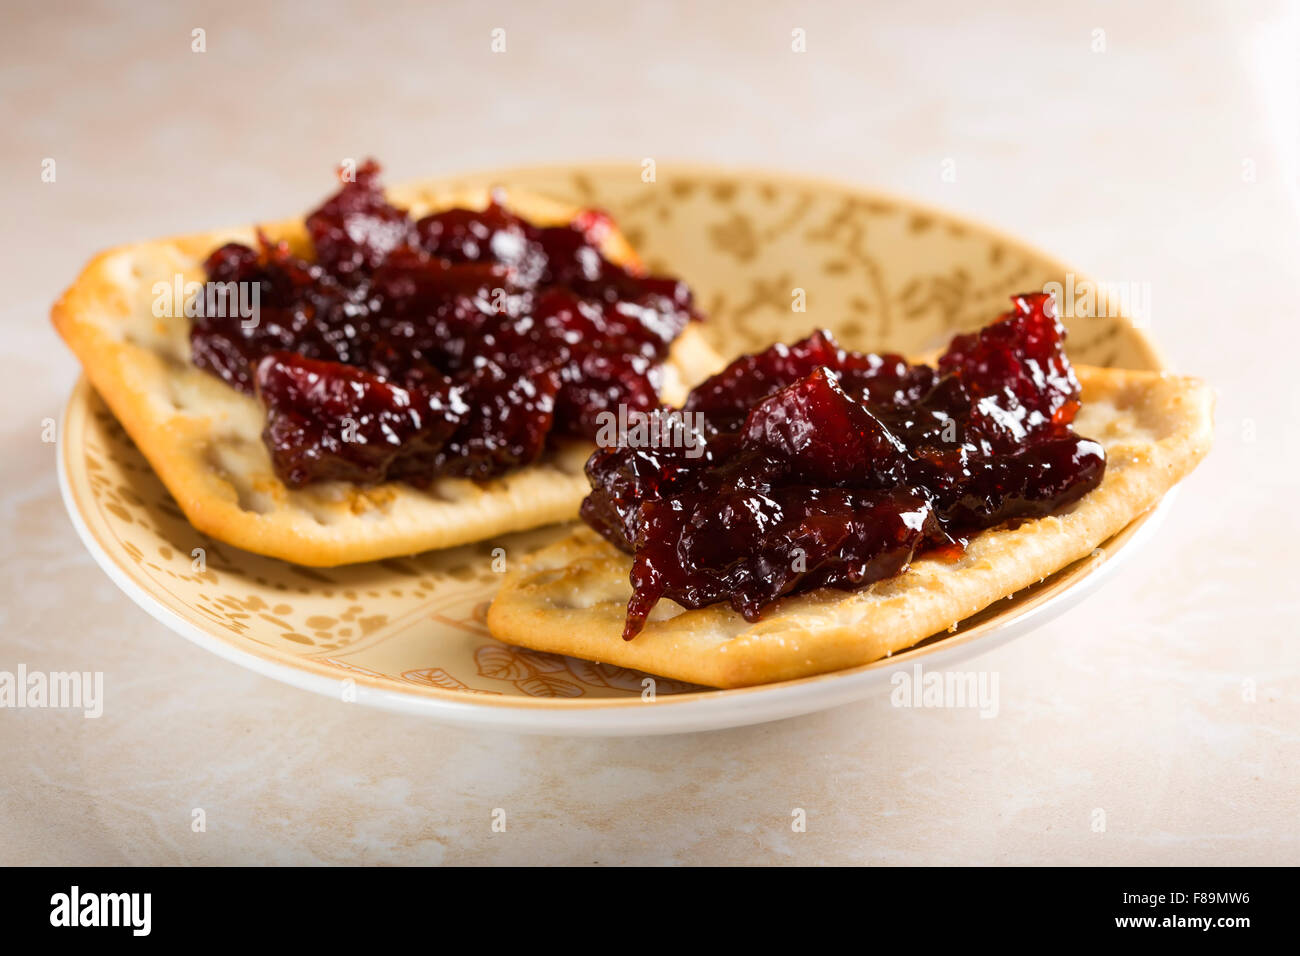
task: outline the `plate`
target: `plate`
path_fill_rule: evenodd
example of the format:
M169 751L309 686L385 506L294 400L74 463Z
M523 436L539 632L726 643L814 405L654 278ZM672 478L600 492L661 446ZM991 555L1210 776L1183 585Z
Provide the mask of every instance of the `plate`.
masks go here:
M59 479L68 513L94 558L129 596L170 629L227 659L289 684L354 702L465 725L528 733L607 735L673 733L738 726L808 713L862 698L888 682L889 675L922 659L927 670L946 665L1027 632L1081 599L1152 533L1172 496L1084 559L907 651L864 667L761 687L716 691L610 666L514 648L491 639L482 621L502 569L492 551L517 554L563 535L565 527L542 529L439 552L333 569L304 568L241 551L196 532L102 401L83 378L67 403L59 436ZM954 333L981 326L1006 308L1007 296L1055 282L1081 284L1086 279L1049 257L992 229L922 205L840 184L769 172L660 164L653 182L644 182L641 164L508 168L445 180L451 187L502 183L609 210L651 269L680 275L690 283L709 319L704 328L713 346L729 357L828 326L846 346L917 354L939 347ZM1070 357L1083 364L1160 369L1160 357L1141 330L1102 296L1092 314L1067 315Z

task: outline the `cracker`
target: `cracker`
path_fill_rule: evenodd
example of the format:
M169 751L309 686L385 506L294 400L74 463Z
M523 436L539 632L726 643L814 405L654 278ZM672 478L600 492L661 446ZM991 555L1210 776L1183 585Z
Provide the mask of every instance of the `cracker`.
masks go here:
M54 325L84 366L85 373L196 528L229 545L304 565L333 566L449 547L574 518L588 487L582 468L593 446L575 441L553 451L534 464L487 483L445 478L424 491L396 482L367 487L341 482L320 482L292 491L276 477L261 437L266 415L260 403L191 364L188 318L156 318L153 311L155 282L202 282L202 262L213 249L226 242L255 243L253 227L126 245L97 255L51 310ZM665 399L679 403L689 387L721 364L693 325L675 343L665 373ZM415 185L389 189L389 200L417 217L452 206L484 207L488 190L443 190ZM506 203L523 217L543 225L570 222L577 209L536 195L512 193ZM311 243L301 220L261 227L272 240L286 240L297 253L309 253ZM636 255L616 230L602 244L608 259L624 264L637 263Z
M752 625L724 603L690 611L667 599L659 601L643 631L630 642L620 638L630 592L630 559L587 527L523 560L508 573L487 617L491 634L508 643L636 669L698 684L727 688L791 679L865 664L911 646L1084 557L1148 509L1203 458L1211 446L1213 392L1199 380L1160 373L1078 367L1085 394L1075 430L1105 446L1109 460L1103 483L1062 513L980 533L959 559L921 558L904 573L855 592L823 589L777 601Z

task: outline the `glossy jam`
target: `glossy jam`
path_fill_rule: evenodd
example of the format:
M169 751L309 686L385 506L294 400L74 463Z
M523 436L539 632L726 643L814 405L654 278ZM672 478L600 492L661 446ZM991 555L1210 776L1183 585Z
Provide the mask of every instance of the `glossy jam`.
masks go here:
M971 534L1012 520L1049 514L1076 500L1100 482L1106 465L1103 448L1069 428L1079 406L1080 386L1062 350L1065 333L1046 294L1015 296L1014 309L980 332L956 337L935 368L910 365L900 356L846 352L825 332L740 359L693 391L683 410L701 414L698 441L657 448L618 447L596 451L586 467L593 490L583 504L582 518L634 558L624 637L634 637L661 596L693 609L724 601L753 622L768 603L784 595L825 586L853 589L901 572L922 551L958 552Z
M555 436L595 437L602 410L657 408L662 362L675 338L694 315L690 291L678 280L639 274L609 262L598 249L610 226L604 215L589 210L568 226L542 228L525 221L495 201L483 211L453 209L415 220L388 203L378 185L378 167L371 161L305 221L315 255L307 260L261 237L258 249L232 243L215 250L205 263L212 312L194 319L191 335L193 362L241 390L258 395L268 411L264 436L278 476L293 488L329 478L368 483L396 479L423 486L442 475L488 479L535 460ZM255 325L225 305L229 283L256 283L259 307Z

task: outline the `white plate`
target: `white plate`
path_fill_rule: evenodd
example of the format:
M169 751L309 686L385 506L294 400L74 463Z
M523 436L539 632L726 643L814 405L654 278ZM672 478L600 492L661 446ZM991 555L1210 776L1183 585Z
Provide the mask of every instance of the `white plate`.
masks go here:
M94 558L127 594L167 627L226 659L286 683L338 698L463 725L529 733L589 735L661 734L731 727L809 713L863 698L887 682L894 669L924 657L926 668L942 667L1026 633L1081 600L1153 531L1169 500L1103 545L1098 558L1084 560L964 621L958 629L874 665L773 685L720 692L657 678L654 701L643 700L641 673L517 650L492 640L481 623L497 579L486 556L503 542L511 554L560 534L555 528L415 557L333 569L306 569L233 549L195 531L94 391L83 379L69 400L60 434L59 478L68 512ZM684 275L710 317L703 329L720 351L731 356L826 325L848 346L920 353L958 331L982 325L1005 309L1008 294L1038 288L1072 270L999 232L920 205L831 183L771 173L676 167L651 188L641 182L637 165L518 169L483 174L478 181L518 186L610 210L652 268ZM1122 318L1069 319L1075 361L1140 368L1159 368L1159 358L1143 334ZM797 278L810 287L807 314L791 314L787 289ZM190 555L202 547L206 566L196 569Z

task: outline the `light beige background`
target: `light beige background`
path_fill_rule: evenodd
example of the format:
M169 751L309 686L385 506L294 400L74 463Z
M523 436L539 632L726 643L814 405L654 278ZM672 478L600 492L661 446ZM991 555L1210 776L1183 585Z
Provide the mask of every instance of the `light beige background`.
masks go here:
M3 326L0 670L103 670L108 702L98 721L67 712L0 710L0 863L730 863L1265 863L1298 863L1297 474L1300 469L1297 188L1298 12L1295 3L1086 3L1064 13L1046 4L644 4L317 4L261 10L261 4L18 4L5 0L0 38L0 184L6 238L0 260ZM166 631L121 595L82 549L62 509L41 419L57 416L78 369L47 326L47 307L92 252L117 242L298 213L323 196L340 157L377 155L394 180L513 162L575 158L689 158L821 173L912 195L995 223L1105 279L1151 283L1154 333L1176 369L1206 375L1221 388L1218 448L1184 488L1169 524L1119 577L1062 619L967 666L999 674L1001 714L892 709L885 696L816 716L730 732L644 740L542 740L456 730L322 699L237 669ZM508 53L489 53L492 28L506 28ZM189 52L193 28L207 30L207 53ZM807 30L807 54L790 52L793 28ZM508 832L491 832L493 808L506 809ZM792 809L807 811L807 833L791 832ZM45 157L57 160L57 182L40 182ZM194 807L206 810L207 832L190 831Z

